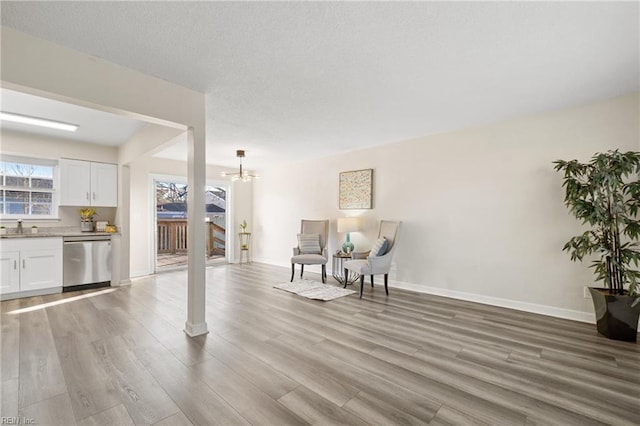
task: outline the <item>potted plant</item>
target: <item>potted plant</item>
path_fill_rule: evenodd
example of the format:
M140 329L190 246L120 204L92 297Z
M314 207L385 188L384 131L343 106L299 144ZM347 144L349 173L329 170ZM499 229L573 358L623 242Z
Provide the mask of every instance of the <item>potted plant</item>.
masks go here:
M1 225L0 228L0 235L3 235L7 233L7 230L5 226L3 225Z
M588 256L595 255L592 265L597 281L603 281L604 288L589 288L595 308L598 333L612 339L636 342L638 319L640 312L640 293L638 287L640 280L640 271L638 267L640 260L640 221L638 215L640 204L640 152L629 152L623 153L618 150L611 150L604 153L596 153L587 164L574 160L568 161L558 160L554 162L556 171L563 172L563 185L565 189L565 204L577 219L589 227L583 234L573 237L564 245L563 250L569 252L572 261L581 260Z
M78 209L81 217L81 224L80 222L82 232L90 232L94 230L93 217L96 213L95 209L89 208L83 209Z
M31 233L33 234L37 234L38 232L38 226L34 225L32 225L31 229Z

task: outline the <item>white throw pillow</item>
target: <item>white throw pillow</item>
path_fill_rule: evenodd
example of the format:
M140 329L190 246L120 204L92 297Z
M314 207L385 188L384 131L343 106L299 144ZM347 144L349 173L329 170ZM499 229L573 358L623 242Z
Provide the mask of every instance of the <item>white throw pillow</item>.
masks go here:
M388 241L385 237L381 237L375 242L369 254L369 256L375 257L384 255L386 252L388 248Z
M321 250L319 240L319 234L298 234L298 246L301 254L321 254Z

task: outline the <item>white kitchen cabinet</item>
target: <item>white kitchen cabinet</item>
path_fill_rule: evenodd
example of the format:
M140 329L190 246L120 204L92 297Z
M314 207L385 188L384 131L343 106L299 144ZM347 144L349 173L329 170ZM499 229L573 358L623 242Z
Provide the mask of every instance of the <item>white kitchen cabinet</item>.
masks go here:
M34 238L20 238L2 239L2 244L0 252L0 295L2 299L60 292L62 288L63 275L62 242L62 237L38 237Z
M3 249L0 253L0 294L18 292L20 289L20 264L19 266L20 259L18 251L5 251L3 246Z
M115 207L117 206L117 167L115 164L99 163L91 162L91 176L92 206Z
M79 160L65 159L59 159L60 177L60 206L80 206L113 207L117 207L117 165L113 164L92 162Z
M20 261L22 268L20 271L20 291L38 290L46 288L59 287L62 285L62 252L59 250L29 250L20 252Z
M60 205L65 206L89 206L91 202L91 173L90 162L75 160L59 159L60 183Z

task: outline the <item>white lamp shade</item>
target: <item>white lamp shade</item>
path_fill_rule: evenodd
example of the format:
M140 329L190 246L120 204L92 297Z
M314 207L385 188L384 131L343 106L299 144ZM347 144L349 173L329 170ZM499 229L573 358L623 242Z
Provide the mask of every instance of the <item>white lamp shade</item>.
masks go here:
M354 232L359 231L360 227L360 221L358 217L343 217L339 218L338 217L337 231L341 233L344 232Z

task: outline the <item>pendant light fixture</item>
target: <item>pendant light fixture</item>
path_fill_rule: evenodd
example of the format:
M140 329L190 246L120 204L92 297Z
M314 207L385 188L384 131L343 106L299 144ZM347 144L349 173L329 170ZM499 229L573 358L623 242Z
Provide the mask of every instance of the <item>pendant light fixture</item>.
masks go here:
M245 156L245 150L236 150L236 156L240 159L239 172L222 172L222 176L227 177L231 177L231 181L241 180L245 182L248 181L259 178L259 176L254 174L247 173L243 171L242 160Z

